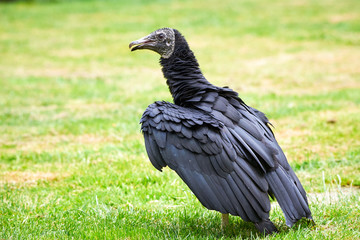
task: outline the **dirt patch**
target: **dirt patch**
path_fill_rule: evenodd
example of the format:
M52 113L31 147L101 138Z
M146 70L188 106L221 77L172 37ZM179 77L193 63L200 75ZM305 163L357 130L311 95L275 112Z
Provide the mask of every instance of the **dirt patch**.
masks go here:
M16 147L2 150L9 153L14 152L21 151L28 152L26 151L35 152L41 152L47 150L52 150L72 147L82 145L90 145L96 148L96 147L106 143L118 143L123 141L123 137L120 135L102 136L98 135L87 134L78 136L74 135L57 135L37 136L35 137L30 135L25 137L25 134L22 138L11 141L7 141L5 145L11 145ZM5 142L0 142L0 144L5 144Z
M87 134L85 135L81 135L77 136L73 135L65 135L45 136L40 138L34 139L34 138L29 142L24 143L21 148L20 150L40 149L42 148L43 149L44 144L49 148L55 148L66 145L100 145L101 143L118 142L119 140L118 138L112 137Z
M26 183L35 183L40 180L53 181L55 181L59 179L59 174L50 172L29 172L14 171L10 172L4 172L2 178L1 176L0 184L11 183L11 184Z
M228 75L228 79L226 84L240 92L272 93L283 94L305 94L332 91L337 89L360 88L360 83L356 76L360 73L357 61L358 52L350 48L343 48L345 49L330 51L310 51L295 53L284 53L255 59L245 60L236 64L241 67L232 69Z
M351 21L357 20L359 18L358 14L353 13L349 13L347 14L342 14L334 15L330 16L329 21L329 22L333 23L337 23Z

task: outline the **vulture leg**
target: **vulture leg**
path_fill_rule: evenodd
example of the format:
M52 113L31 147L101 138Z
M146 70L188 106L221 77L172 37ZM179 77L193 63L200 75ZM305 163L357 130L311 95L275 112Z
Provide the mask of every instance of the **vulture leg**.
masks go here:
M221 226L224 230L229 224L229 216L228 212L227 214L223 214L222 212L221 219Z

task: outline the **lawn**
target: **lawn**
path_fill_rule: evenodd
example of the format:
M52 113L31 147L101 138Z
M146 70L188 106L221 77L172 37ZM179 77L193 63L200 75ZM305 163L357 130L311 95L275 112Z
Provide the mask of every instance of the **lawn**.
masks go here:
M172 101L158 63L158 56L151 52L129 52L128 44L158 28L166 26L176 28L184 34L196 56L207 79L217 85L226 85L236 90L246 103L265 112L275 127L274 131L292 166L309 195L311 208L316 226L301 223L289 229L279 208L274 202L271 217L281 232L267 239L360 239L360 1L356 0L325 0L267 1L263 0L181 1L37 1L0 2L0 239L248 239L261 239L253 225L235 217L230 217L230 226L221 230L219 213L205 209L175 173L166 168L162 174L154 169L147 157L138 121L147 106L157 100Z

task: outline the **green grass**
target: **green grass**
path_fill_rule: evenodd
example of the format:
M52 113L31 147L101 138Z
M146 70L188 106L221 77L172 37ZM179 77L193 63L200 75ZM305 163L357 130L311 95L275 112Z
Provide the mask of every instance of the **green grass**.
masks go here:
M244 102L265 112L275 126L275 133L289 160L309 195L316 226L309 226L303 222L291 229L287 227L280 209L275 204L270 217L282 232L268 239L360 239L360 233L360 84L360 2L356 0L250 1L137 1L23 1L0 4L0 239L231 239L262 238L252 225L236 217L230 217L231 225L225 229L220 228L220 214L203 208L182 181L168 168L162 174L153 168L147 158L138 122L146 106L157 100L172 101L158 64L158 56L150 52L129 52L128 44L158 28L166 26L177 28L184 34L197 57L208 80L218 85L227 85L238 91Z

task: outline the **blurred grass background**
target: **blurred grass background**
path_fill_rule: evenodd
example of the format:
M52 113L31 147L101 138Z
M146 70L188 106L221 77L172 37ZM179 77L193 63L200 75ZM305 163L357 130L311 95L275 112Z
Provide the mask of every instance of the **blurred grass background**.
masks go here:
M171 100L155 54L147 51L131 53L127 44L161 27L174 27L184 34L196 56L207 79L217 85L227 85L236 90L246 103L265 112L275 126L275 133L290 162L310 196L316 227L299 226L292 229L287 228L280 210L275 204L271 218L283 232L270 239L360 239L360 209L359 205L360 167L360 2L356 0L236 1L229 0L217 1L135 1L11 1L0 4L0 239L105 238L130 239L199 238L212 239L225 238L258 238L252 225L233 217L229 228L221 231L219 214L205 209L172 171L159 173L151 165L147 158L138 122L146 106L157 100Z

